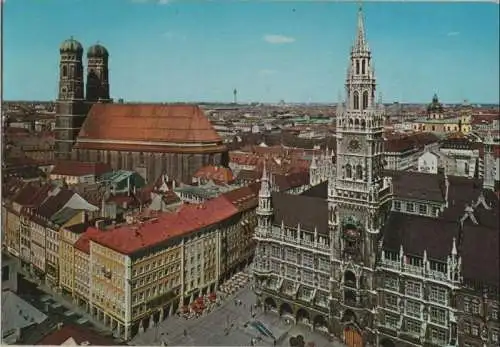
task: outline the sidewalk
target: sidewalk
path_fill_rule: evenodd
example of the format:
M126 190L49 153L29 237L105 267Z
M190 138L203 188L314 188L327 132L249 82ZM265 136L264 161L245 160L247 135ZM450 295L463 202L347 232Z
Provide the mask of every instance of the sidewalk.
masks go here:
M111 332L111 329L107 327L102 323L96 320L88 313L82 308L73 303L71 299L67 298L60 294L56 293L43 283L38 280L33 278L30 274L25 271L20 271L24 276L26 280L31 282L37 284L37 289L45 293L69 310L74 312L79 315L89 320L91 324L100 330L104 332Z

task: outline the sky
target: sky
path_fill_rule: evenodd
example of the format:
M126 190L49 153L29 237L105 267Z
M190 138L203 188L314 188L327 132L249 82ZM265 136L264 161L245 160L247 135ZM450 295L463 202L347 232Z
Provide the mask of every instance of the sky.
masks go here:
M72 36L86 47L98 42L106 46L110 53L110 96L128 101L175 102L229 102L233 100L233 89L238 89L238 102L336 102L344 87L350 48L354 40L358 3L319 1L257 1L123 0L3 0L3 98L7 100L54 100L57 94L59 46L62 41ZM475 103L499 103L499 3L457 2L367 2L363 4L367 37L372 52L379 91L385 102L429 102L435 92L444 103L468 101Z

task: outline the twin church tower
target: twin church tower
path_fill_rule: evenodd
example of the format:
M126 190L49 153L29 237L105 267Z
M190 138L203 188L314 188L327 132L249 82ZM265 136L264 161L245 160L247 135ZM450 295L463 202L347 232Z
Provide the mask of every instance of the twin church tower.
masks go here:
M70 38L62 43L60 47L59 81L58 96L56 110L55 143L55 151L56 159L70 159L72 148L91 105L97 102L111 102L109 83L109 70L108 66L109 54L106 48L100 44L96 44L90 47L87 52L87 68L86 85L84 79L83 55L84 49L80 42Z

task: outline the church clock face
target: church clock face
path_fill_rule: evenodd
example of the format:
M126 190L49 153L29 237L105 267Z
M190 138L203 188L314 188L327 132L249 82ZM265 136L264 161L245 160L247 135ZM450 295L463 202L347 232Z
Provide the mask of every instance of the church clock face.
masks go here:
M355 152L359 151L361 148L361 146L358 140L354 139L353 139L349 142L348 147L348 149Z

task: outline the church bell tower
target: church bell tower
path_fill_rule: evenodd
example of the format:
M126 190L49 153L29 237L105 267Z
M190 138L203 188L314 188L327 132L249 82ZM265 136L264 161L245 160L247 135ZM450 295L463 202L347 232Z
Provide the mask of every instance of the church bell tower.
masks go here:
M109 59L109 54L107 49L102 44L95 44L88 49L87 54L87 69L86 100L90 102L110 102L109 74L109 69L108 65Z
M382 104L375 101L376 89L376 82L371 52L366 39L363 12L360 5L357 21L357 32L350 54L350 59L345 86L345 101L338 104L336 118L337 140L336 178L329 181L328 197L329 211L329 223L332 246L332 314L334 328L339 335L354 334L363 340L363 345L375 345L375 335L372 330L376 314L375 310L377 305L375 277L376 258L383 225L386 217L389 213L392 196L392 179L383 176L383 138L384 112Z
M70 38L62 43L60 47L59 80L58 98L56 104L55 144L55 155L56 159L70 159L73 145L76 140L81 126L85 118L87 111L84 101L84 88L83 65L82 61L83 51L82 45L74 39Z

